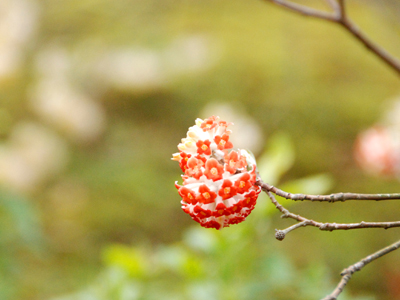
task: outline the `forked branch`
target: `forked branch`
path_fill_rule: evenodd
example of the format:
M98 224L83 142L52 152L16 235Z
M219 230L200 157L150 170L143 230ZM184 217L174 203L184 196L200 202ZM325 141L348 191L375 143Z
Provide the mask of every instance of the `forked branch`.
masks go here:
M383 228L387 229L393 227L400 227L400 221L390 222L373 222L347 223L324 223L315 221L293 213L281 205L276 199L274 194L281 196L287 199L300 200L334 201L357 200L383 200L398 199L400 194L385 194L383 195L343 193L324 196L319 196L300 194L290 194L263 182L260 178L256 182L268 196L273 204L281 213L281 218L291 218L299 222L283 230L276 230L275 236L277 240L283 241L287 233L296 229L307 226L313 226L323 230L331 231L334 230L343 230L369 228ZM399 248L400 248L400 241L395 243L372 254L343 270L341 274L342 278L338 285L333 292L322 300L336 300L352 276L353 273L362 269L365 265L378 258Z
M264 0L264 1L273 3L292 11L303 15L321 19L335 23L340 25L374 54L382 60L382 61L399 75L400 75L400 61L389 53L383 48L374 42L358 28L358 26L349 19L346 12L344 0L326 0L334 12L329 12L318 10L286 0Z
M292 213L281 205L270 191L263 189L267 194L275 206L282 214L281 218L290 218L302 223L301 226L307 226L311 226L316 227L323 231L344 230L358 229L373 228L382 228L386 229L396 227L400 227L400 221L388 222L366 222L362 221L359 223L326 223L320 222ZM285 234L290 231L296 229L300 226L296 226L295 228L286 229Z
M275 198L273 194L295 201L304 200L326 202L334 202L352 200L371 200L375 201L388 200L400 200L400 193L392 194L369 194L341 193L326 195L318 195L292 194L279 189L273 186L259 180L255 183L260 186L264 192L268 195L271 201L282 214L281 218L291 218L299 222L283 230L276 230L275 237L279 240L283 240L288 232L306 226L312 226L317 227L321 230L343 230L365 228L383 228L400 227L400 221L392 222L377 222L343 223L339 224L333 223L321 223L292 213L281 205ZM335 23L341 26L390 68L400 75L400 61L389 53L379 45L374 42L357 27L348 17L345 6L345 0L325 0L333 12L329 12L315 9L286 0L263 0L275 4L302 15L320 19ZM321 300L336 300L352 276L355 272L361 270L364 266L372 261L400 248L400 241L395 243L372 254L343 270L341 274L342 279L332 293Z
M327 12L314 9L306 6L291 2L292 1L280 0L265 0L268 2L272 2L277 5L281 6L285 8L306 16L309 16L322 19L329 21L335 22L336 18L335 14Z
M347 283L355 272L361 270L364 266L378 258L379 258L399 248L400 248L400 240L391 245L380 250L370 255L356 263L343 270L341 273L342 278L338 285L331 294L321 300L336 300L337 298L343 290Z

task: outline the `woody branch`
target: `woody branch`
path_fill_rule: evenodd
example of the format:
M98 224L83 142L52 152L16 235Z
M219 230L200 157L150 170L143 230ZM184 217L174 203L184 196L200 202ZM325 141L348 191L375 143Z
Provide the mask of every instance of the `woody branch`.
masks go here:
M347 283L351 278L354 272L361 270L364 266L373 261L399 248L400 248L400 240L391 245L384 248L370 255L356 263L343 270L341 273L342 278L338 285L331 294L330 294L321 300L336 300L337 298L343 290Z
M304 200L326 202L334 202L352 200L371 200L375 201L388 200L400 200L400 194L370 194L340 193L328 195L317 195L295 194L288 193L268 184L263 182L260 179L255 183L260 186L267 194L275 206L282 214L281 218L291 218L299 222L283 230L277 230L275 235L278 240L283 240L288 232L304 226L313 226L323 230L340 230L370 228L383 228L400 227L400 222L364 222L347 224L325 223L318 222L292 213L281 205L275 198L273 194L295 201ZM345 6L345 0L326 0L332 11L332 12L323 11L315 9L286 0L263 0L275 4L302 15L320 19L334 23L341 26L385 64L400 76L400 61L389 53L379 45L374 42L357 27L348 17ZM372 254L343 270L341 274L342 279L332 293L321 300L336 300L352 276L354 272L361 270L367 264L399 248L400 248L400 241L395 243Z
M341 26L382 61L390 68L400 75L400 61L389 53L379 45L374 42L365 34L357 26L347 15L345 7L345 0L325 0L334 12L328 12L315 9L285 0L263 0L275 4L302 15L316 18L335 23Z
M285 235L286 233L300 227L309 226L313 226L325 231L342 230L358 229L371 228L382 228L386 229L396 227L400 227L400 221L388 222L366 222L362 221L358 223L326 223L320 222L295 214L291 212L285 208L279 203L271 192L261 180L259 180L255 183L260 186L261 186L262 190L267 193L272 202L275 206L282 214L281 218L290 218L302 223L301 225L289 227L288 229L281 231L277 231L277 235L281 236L283 231ZM309 196L316 197L318 196L306 195L302 196ZM279 240L283 240L283 238L278 238Z
M400 200L400 193L388 194L370 194L348 193L338 193L327 195L316 195L298 194L294 194L286 192L280 189L259 180L257 185L260 185L264 191L269 191L281 197L295 201L302 201L306 200L310 201L329 202L343 202L349 200L371 200L375 201L390 200Z
M282 214L281 218L291 218L299 222L283 230L276 230L275 236L278 240L282 241L285 237L287 233L298 228L308 226L313 226L323 230L331 231L336 230L343 230L369 228L382 228L387 229L393 227L400 227L400 221L390 222L373 222L347 223L323 223L294 214L280 204L276 199L274 194L281 196L287 199L296 200L326 201L330 202L350 200L387 200L400 199L399 194L366 194L344 193L324 195L291 194L265 183L259 178L256 182L268 196L273 204ZM397 242L370 255L345 269L341 273L342 279L332 293L321 300L336 300L354 273L362 269L367 264L399 248L400 248L400 241Z

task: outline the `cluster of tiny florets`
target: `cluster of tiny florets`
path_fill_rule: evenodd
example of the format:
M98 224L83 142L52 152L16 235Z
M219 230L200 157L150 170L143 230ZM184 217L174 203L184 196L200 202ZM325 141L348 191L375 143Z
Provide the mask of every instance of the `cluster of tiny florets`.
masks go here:
M254 208L261 188L255 184L256 178L256 163L246 150L233 150L233 145L229 139L231 131L226 128L232 124L221 120L217 117L213 116L204 120L196 119L196 125L189 128L187 135L178 146L180 152L174 154L172 159L178 161L183 173L183 185L175 184L182 199L181 203L183 211L188 214L203 227L220 229L244 221Z

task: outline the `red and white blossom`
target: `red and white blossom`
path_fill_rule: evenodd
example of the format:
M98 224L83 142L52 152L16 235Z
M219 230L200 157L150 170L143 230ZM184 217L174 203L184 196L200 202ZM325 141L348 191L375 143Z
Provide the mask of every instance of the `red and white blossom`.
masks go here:
M187 135L178 146L180 152L173 154L172 160L178 161L183 173L183 185L175 184L182 199L182 209L203 227L220 229L244 221L254 208L261 188L255 184L256 178L256 163L253 157L245 150L233 150L233 145L229 139L231 132L227 127L233 124L220 120L216 115L204 120L196 119L196 125L189 128Z
M357 139L355 145L355 156L356 160L363 169L367 171L378 175L393 176L398 176L400 168L400 153L399 134L389 127L379 126L377 125L370 128L360 134Z

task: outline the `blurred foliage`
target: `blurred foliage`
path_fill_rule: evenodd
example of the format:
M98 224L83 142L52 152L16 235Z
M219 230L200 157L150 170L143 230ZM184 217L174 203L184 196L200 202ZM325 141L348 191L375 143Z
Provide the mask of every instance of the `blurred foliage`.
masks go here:
M12 21L0 25L0 181L1 185L0 276L0 298L5 300L48 299L81 290L67 299L222 299L295 299L315 299L329 291L337 282L341 269L393 241L393 231L321 232L307 228L294 232L281 243L273 240L273 227L284 228L293 224L281 219L261 195L255 210L245 223L218 232L190 227L194 224L179 208L179 197L172 183L180 177L179 167L169 159L187 128L198 117L205 118L204 108L210 104L225 104L261 128L260 149L251 149L258 160L263 179L291 192L321 193L329 190L334 176L334 191L375 192L398 192L398 180L368 177L358 169L352 158L353 141L358 133L375 122L386 105L386 100L399 92L398 78L348 35L332 25L291 14L261 1L191 0L66 0L6 0L0 2L0 22ZM379 1L349 1L349 14L375 40L399 57L400 47L398 16L400 10L395 0ZM282 199L284 205L295 205L296 212L322 221L347 222L397 220L398 203L350 203L331 205L308 203L294 204ZM352 279L343 298L353 294L375 294L380 299L394 299L399 296L394 284L400 259L394 255L370 266ZM26 121L38 130L26 130Z
M261 196L257 207L244 223L220 231L210 230L195 226L187 228L183 233L182 241L167 245L150 246L145 244L130 247L120 244L110 245L103 252L103 258L106 268L93 284L84 290L69 296L55 298L56 300L127 299L174 299L215 300L262 299L319 299L333 289L328 271L322 264L313 263L300 271L289 258L274 247L277 241L271 239L270 216L279 211ZM280 176L292 166L294 151L288 136L283 134L277 134L270 139L270 145L260 158L260 162L267 162L274 166L274 172L270 172L270 176L278 183ZM291 192L297 189L308 192L324 193L331 186L332 178L326 175L316 175L311 177L286 183L286 187L292 186ZM363 297L355 298L351 299L374 299ZM287 162L279 165L280 160ZM350 299L344 295L342 299Z
M3 283L0 287L0 295L5 299L11 299L15 291L15 279L21 276L24 271L24 261L19 259L23 254L31 252L37 257L43 256L43 233L38 219L39 213L36 208L24 198L14 194L0 190L0 212L1 216L0 220L0 243L1 247L0 256L0 278Z

